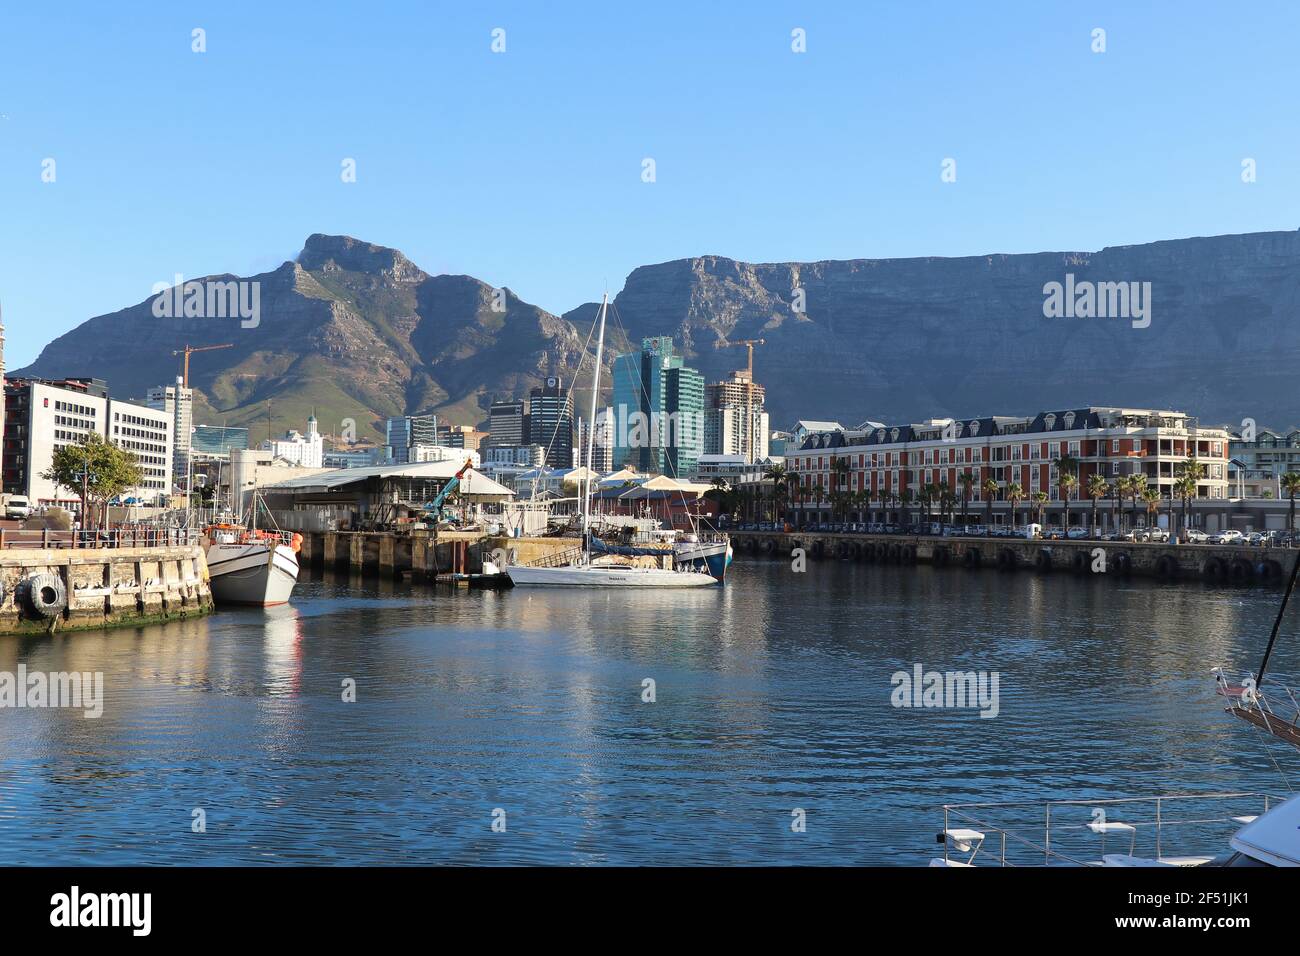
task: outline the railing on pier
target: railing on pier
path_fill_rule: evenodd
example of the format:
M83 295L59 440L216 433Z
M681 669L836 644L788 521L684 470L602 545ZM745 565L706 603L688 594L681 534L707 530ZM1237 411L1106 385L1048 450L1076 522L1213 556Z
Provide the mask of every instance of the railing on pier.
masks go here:
M173 528L141 526L99 530L22 530L0 529L0 550L9 549L101 549L187 546L198 544L200 532L197 528Z
M578 562L583 557L583 548L579 547L546 555L528 562L524 565L529 567L544 568L565 567Z

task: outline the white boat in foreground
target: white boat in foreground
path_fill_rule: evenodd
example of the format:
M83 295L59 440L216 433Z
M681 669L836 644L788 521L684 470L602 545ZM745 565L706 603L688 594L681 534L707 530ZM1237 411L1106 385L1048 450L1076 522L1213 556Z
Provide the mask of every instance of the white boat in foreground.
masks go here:
M1012 866L1156 867L1243 866L1300 867L1300 796L1283 799L1267 794L1244 793L1178 794L1120 799L1054 801L1044 804L990 803L944 806L944 825L936 840L944 846L943 856L931 859L931 867Z
M203 539L212 593L215 603L272 606L288 603L298 577L299 569L295 538L281 532L251 531L247 529L214 527L205 530Z
M302 541L302 534L257 528L258 509L264 506L255 490L247 515L247 524L218 523L205 527L201 540L205 555L213 598L217 604L233 604L269 607L288 603L299 574L298 554Z

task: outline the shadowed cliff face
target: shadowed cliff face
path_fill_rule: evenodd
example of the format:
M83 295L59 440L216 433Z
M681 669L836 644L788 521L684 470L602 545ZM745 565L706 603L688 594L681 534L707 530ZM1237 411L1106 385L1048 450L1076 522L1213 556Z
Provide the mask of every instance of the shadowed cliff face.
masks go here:
M1300 234L1287 232L1177 240L1084 253L1050 253L943 259L859 260L809 263L751 264L718 257L686 259L635 269L614 304L631 337L672 334L709 380L745 364L745 349L714 349L716 340L766 339L755 351L756 379L765 385L775 427L800 417L857 423L863 419L912 420L933 415L1015 414L1090 403L1181 408L1214 422L1239 422L1244 417L1286 425L1300 418L1295 375L1300 343ZM1045 318L1045 284L1065 281L1069 273L1076 283L1150 282L1150 325L1140 329L1124 318ZM802 315L792 309L794 289L804 290L806 309Z
M934 415L1021 414L1049 408L1102 404L1179 408L1215 423L1254 420L1285 427L1300 419L1295 373L1300 355L1300 233L1262 233L1169 241L1083 253L755 264L708 256L636 268L615 300L606 351L611 356L644 336L671 334L709 381L745 364L744 348L715 349L715 341L764 338L755 355L756 379L765 385L774 428L798 418L913 420ZM174 380L180 361L170 353L184 345L232 343L231 349L196 354L190 361L198 421L251 425L255 440L266 436L268 398L273 431L300 426L314 407L326 432L351 417L362 435L386 415L433 411L460 423L481 422L492 397L521 396L550 373L572 379L597 308L589 303L558 317L468 276L429 276L396 251L345 236L311 235L298 259L257 277L261 313L255 326L238 318L158 317L155 297L115 313L98 316L52 342L31 366L11 373L53 377L89 375L107 379L115 395L142 397L148 387ZM1138 298L1149 284L1149 325L1137 329L1132 318L1046 318L1044 286L1068 281L1077 289L1100 283L1137 283ZM579 408L588 403L589 362L580 379ZM238 278L214 275L204 285ZM792 308L801 290L805 309Z

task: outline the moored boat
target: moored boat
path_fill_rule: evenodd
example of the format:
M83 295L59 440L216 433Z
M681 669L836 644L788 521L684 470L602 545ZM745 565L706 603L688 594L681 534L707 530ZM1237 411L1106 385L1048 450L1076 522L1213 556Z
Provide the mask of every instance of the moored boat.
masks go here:
M269 607L287 603L299 574L298 554L303 539L300 533L282 531L277 528L259 493L254 489L244 524L217 523L206 526L200 540L205 553L211 590L216 604L233 604ZM258 528L258 510L263 511L272 524L271 528Z
M708 570L709 562L704 552L699 550L698 559L678 561L676 548L662 547L638 553L641 549L625 549L633 553L618 554L619 549L600 542L591 533L591 478L583 479L581 525L582 547L524 565L512 565L504 569L514 586L643 587L665 588L710 587L722 584L730 545L724 548L721 560L715 555L714 562L721 570L716 576ZM608 301L606 293L600 308L589 421L595 421ZM589 429L585 459L592 461L594 446L594 429Z
M298 552L302 536L278 531L257 530L228 525L207 527L202 538L214 600L219 604L236 604L262 606L273 606L288 603L299 573Z

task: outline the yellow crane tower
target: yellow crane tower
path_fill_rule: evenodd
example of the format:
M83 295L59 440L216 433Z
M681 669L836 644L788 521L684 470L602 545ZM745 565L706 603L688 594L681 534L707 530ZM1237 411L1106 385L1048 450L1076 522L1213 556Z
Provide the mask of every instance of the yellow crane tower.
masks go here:
M233 347L233 343L223 344L195 347L186 344L181 350L173 350L172 355L177 356L183 355L183 387L188 388L188 382L189 360L191 354L198 352L213 350L224 349Z
M754 429L752 405L753 391L753 350L755 346L761 346L765 344L765 339L753 339L732 341L720 340L714 343L714 348L747 347L746 417L745 426L745 432L747 437L745 447L745 456L746 464L752 464L754 460Z

